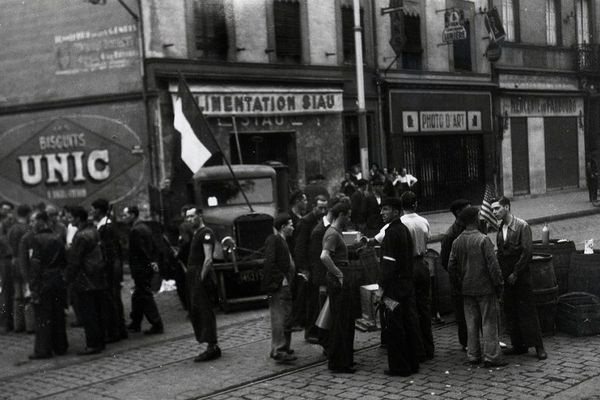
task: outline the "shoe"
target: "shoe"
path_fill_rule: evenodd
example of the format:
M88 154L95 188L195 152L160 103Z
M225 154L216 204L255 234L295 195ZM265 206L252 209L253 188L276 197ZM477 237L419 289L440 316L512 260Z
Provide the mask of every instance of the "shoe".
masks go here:
M331 372L336 373L343 373L352 374L356 372L356 369L349 367L342 367L340 368L330 368Z
M469 360L463 363L463 365L470 366L476 366L481 363L482 360L480 359L476 359L474 360Z
M468 348L467 346L461 346L461 348L463 352L467 352Z
M503 353L507 355L517 355L524 354L528 352L528 349L526 348L517 348L511 347L513 348L508 348L503 350Z
M97 348L87 348L84 350L77 353L77 355L83 356L88 355L92 355L101 353L104 349L105 348L99 347Z
M126 328L129 332L136 333L141 331L141 329L140 325L134 324L135 323L130 323L130 324L126 326Z
M194 362L203 362L213 360L218 358L221 357L221 351L219 347L217 346L213 346L215 347L210 347L205 351L201 353L196 357L194 358Z
M120 339L127 339L128 337L128 333L126 328L125 330L120 333Z
M433 325L437 325L444 324L445 322L440 316L432 318L432 323Z
M163 334L164 332L163 324L161 323L156 323L155 325L154 323L150 329L144 331L145 336L146 335Z
M483 368L487 368L502 367L508 365L508 362L503 360L499 361L492 362L490 361L485 361L483 365L485 367Z
M547 359L547 354L544 349L543 347L536 347L536 355L538 359L539 360L543 360Z
M27 357L31 360L44 359L48 359L52 358L52 354L37 354L35 353L30 355Z

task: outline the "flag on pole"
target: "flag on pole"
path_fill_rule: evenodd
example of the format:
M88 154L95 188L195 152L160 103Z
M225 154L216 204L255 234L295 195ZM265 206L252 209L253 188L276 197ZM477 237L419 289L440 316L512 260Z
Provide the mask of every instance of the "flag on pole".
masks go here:
M181 157L184 162L193 173L197 172L213 155L219 153L220 151L215 139L210 131L202 113L198 107L185 81L180 77L179 82L178 97L174 102L174 127L181 135Z
M487 224L495 230L498 230L498 222L493 214L491 204L493 197L494 199L494 194L492 189L490 185L486 183L485 191L481 206L479 215L481 219L487 222Z

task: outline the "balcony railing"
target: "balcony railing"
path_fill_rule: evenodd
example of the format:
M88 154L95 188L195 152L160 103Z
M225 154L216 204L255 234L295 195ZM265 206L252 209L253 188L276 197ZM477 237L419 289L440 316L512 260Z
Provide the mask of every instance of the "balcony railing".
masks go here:
M579 72L600 73L600 44L581 44L577 46L577 64Z

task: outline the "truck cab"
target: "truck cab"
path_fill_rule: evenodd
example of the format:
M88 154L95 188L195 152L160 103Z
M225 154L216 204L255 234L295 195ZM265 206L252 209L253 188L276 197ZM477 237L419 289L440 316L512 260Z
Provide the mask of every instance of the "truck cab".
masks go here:
M203 222L214 231L217 239L213 256L215 261L214 266L218 279L218 286L221 307L226 311L237 306L265 302L267 297L260 289L264 256L263 248L266 239L273 231L273 219L278 210L277 172L271 165L231 165L239 183L239 187L227 166L214 166L201 168L193 177L193 185L195 204L203 209ZM252 211L248 205L241 190L240 185L251 205Z

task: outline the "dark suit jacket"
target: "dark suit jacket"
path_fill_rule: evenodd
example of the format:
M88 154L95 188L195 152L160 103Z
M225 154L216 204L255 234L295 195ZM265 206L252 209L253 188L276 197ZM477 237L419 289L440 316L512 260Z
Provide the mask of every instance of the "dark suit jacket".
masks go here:
M384 225L380 214L380 206L374 194L369 192L365 197L363 205L363 214L365 217L366 227L370 232L374 234L378 232Z
M294 255L297 268L301 270L310 271L309 250L309 243L311 232L317 224L320 218L314 212L310 212L301 219L295 228L296 234Z
M107 284L105 272L105 262L100 245L100 240L98 232L93 224L87 224L86 226L78 230L73 239L73 242L68 254L68 265L65 274L65 281L69 284L73 285L74 290L79 291L86 291L103 290L107 288Z
M153 262L157 262L158 258L158 252L154 243L151 229L142 221L136 220L129 233L129 261L132 277L136 285L146 286L150 284L153 274L153 270L148 266Z
M393 299L399 300L414 293L413 272L413 245L411 236L407 227L399 219L392 221L386 230L384 239L381 248L381 272L380 285L384 291L384 295Z
M265 246L265 257L263 271L262 290L269 292L273 292L278 291L282 286L284 276L291 285L294 274L294 268L291 262L289 249L285 240L278 234L272 234L266 239Z
M121 245L116 231L113 224L110 221L98 228L98 231L102 245L106 262L106 273L109 286L112 286L123 281L123 269L122 265L123 261L123 255Z
M323 248L322 243L327 228L324 224L322 218L314 228L311 233L309 243L309 260L311 269L310 270L310 279L313 284L317 286L325 285L326 281L325 279L327 271L326 267L322 263L320 257Z

